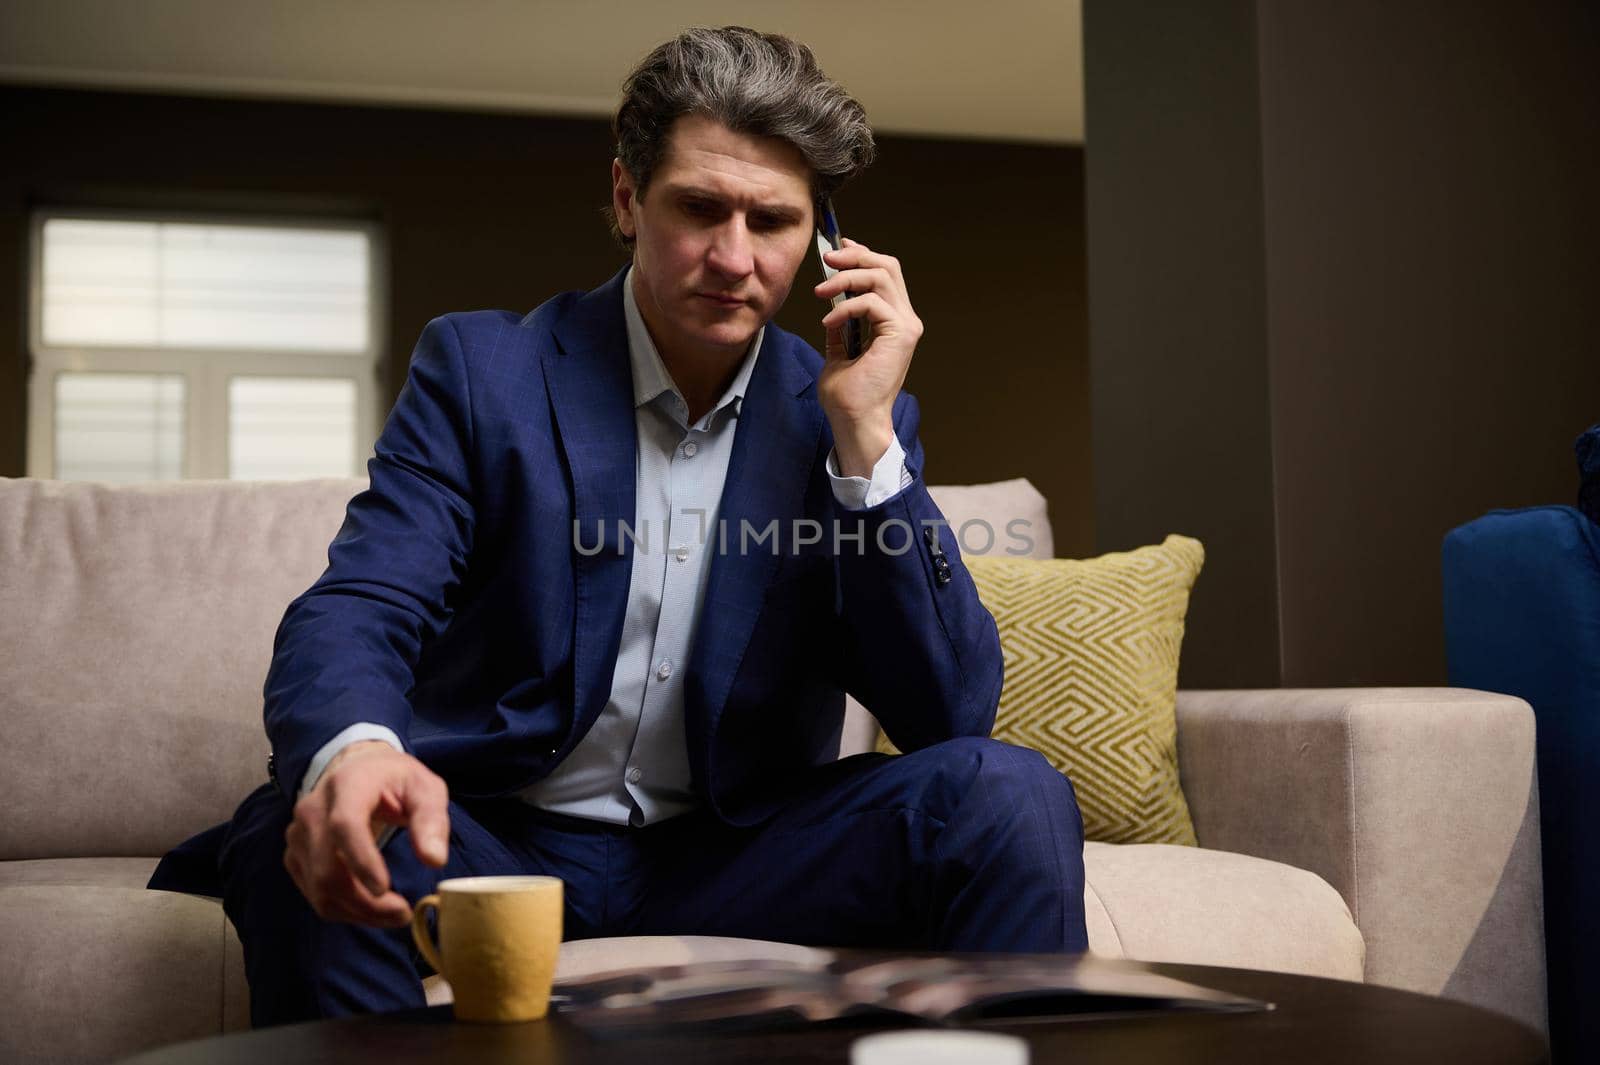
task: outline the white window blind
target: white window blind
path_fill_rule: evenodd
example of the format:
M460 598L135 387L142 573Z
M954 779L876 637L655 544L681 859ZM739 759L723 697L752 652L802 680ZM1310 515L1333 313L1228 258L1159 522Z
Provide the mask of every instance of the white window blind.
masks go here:
M43 339L45 344L173 348L266 349L362 354L368 349L368 242L365 232L161 222L109 221L57 218L45 222L43 256Z
M29 410L29 473L34 476L104 480L152 480L191 477L262 479L359 475L376 435L379 303L375 228L359 224L301 224L45 212L35 216Z
M183 435L184 380L178 375L95 373L61 373L55 379L56 466L59 478L72 480L131 481L174 479L180 475Z
M350 460L355 444L357 395L354 381L345 379L234 377L229 384L229 476L235 479L268 480L351 475Z

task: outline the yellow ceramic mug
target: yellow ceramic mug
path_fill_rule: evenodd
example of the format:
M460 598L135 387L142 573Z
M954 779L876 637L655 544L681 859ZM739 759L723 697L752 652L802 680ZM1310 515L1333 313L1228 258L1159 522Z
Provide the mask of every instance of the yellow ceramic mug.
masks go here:
M451 985L456 1018L470 1021L519 1022L545 1017L562 934L563 895L561 879L544 876L490 876L442 880L434 893L416 902L412 925L413 936L421 952ZM426 921L429 910L437 912L439 943L436 948Z

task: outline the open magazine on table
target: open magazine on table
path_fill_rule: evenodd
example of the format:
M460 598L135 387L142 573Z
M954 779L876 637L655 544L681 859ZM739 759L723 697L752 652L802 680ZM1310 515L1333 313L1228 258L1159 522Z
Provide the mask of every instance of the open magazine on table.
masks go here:
M555 1007L576 1025L598 1033L640 1031L692 1026L701 1029L775 1027L886 1013L916 1018L935 1024L1080 1020L1182 1011L1235 1012L1270 1010L1273 1005L1162 976L1134 963L1108 961L1085 955L837 955L818 950L813 960L718 961L616 970L556 985Z

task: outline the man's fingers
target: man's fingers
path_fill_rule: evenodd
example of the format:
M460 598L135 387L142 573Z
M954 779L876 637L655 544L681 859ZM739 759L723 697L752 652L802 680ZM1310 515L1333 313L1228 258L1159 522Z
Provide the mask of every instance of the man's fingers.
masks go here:
M327 825L334 851L345 866L375 895L383 894L389 887L388 871L374 840L372 828L372 815L378 804L376 794L366 795L367 788L341 788L331 796L332 802Z
M285 865L305 898L322 918L376 927L398 927L410 920L410 904L392 888L392 879L375 837L386 823L410 827L419 857L437 868L446 863L449 831L448 789L443 780L412 757L374 748L326 773L313 791L296 805L295 818L286 835Z
M440 777L419 764L405 782L401 798L402 815L411 833L413 847L419 858L431 866L442 867L447 860L449 831L448 800L448 788Z
M399 927L409 922L411 917L410 905L397 893L389 892L366 903L359 903L343 897L331 897L323 911L318 914L325 919L368 927Z
M868 246L844 237L842 248L828 253L828 264L840 270L850 267L871 267L883 269L892 275L903 284L904 280L903 268L898 259L893 256L874 252Z
M391 891L373 900L373 905L383 923L389 927L401 927L410 923L413 913L411 904L402 896L396 892Z
M875 289L885 291L893 287L894 278L890 272L882 267L858 265L839 269L833 276L825 279L814 286L817 294L826 297L837 291L852 290L857 292Z
M827 299L844 292L860 295L869 292L876 292L897 305L902 305L909 309L909 299L903 288L887 270L875 267L871 268L854 268L843 270L815 286L814 291L818 297Z
M842 326L834 326L826 329L825 359L833 361L848 361L848 355Z
M389 887L388 871L376 846L368 826L363 823L346 829L335 829L335 849L337 856L366 889L375 895L387 891Z
M366 926L395 927L409 919L410 905L395 891L371 892L346 868L341 866L329 871L312 901L321 917Z
M410 823L413 847L418 857L427 864L436 868L442 867L447 862L449 829L448 815L444 810L435 811L431 809L413 814Z
M891 306L876 292L868 292L848 299L831 310L822 320L823 326L830 329L843 326L844 322L852 318L868 318L874 321L876 327L891 321Z
M412 912L410 904L397 892L388 891L375 895L367 892L358 881L352 879L347 892L339 897L339 905L344 914L339 919L366 926L397 927L410 921Z

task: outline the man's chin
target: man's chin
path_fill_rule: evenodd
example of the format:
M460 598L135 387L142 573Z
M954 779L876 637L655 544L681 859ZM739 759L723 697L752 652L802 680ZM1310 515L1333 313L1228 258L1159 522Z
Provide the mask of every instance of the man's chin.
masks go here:
M747 351L755 333L751 332L731 339L707 338L707 347L723 351L731 355L735 354L742 355Z
M709 346L728 349L743 349L747 347L761 327L761 323L753 313L745 314L741 313L734 319L719 322L703 323L696 332L701 341Z

